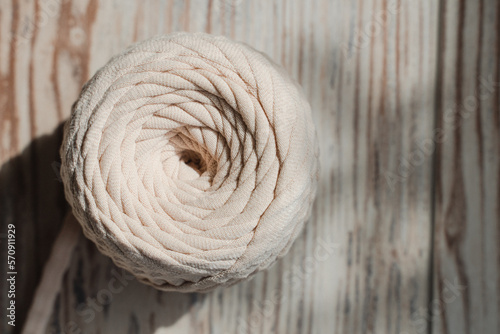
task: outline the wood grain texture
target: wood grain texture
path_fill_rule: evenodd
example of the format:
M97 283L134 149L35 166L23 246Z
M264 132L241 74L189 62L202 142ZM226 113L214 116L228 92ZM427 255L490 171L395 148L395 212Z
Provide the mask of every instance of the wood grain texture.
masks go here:
M500 82L500 6L496 0L307 0L166 0L144 1L0 0L0 163L0 233L5 233L7 223L15 223L18 231L18 321L20 325L67 207L56 172L62 125L82 86L109 58L132 43L155 35L176 31L203 31L244 41L281 63L302 85L312 107L320 141L322 167L319 191L312 218L286 257L250 281L206 294L163 293L137 282L98 252L90 241L81 238L54 309L50 325L40 332L53 333L488 333L499 333L500 189L500 93L494 86L487 98L481 100L461 126L455 127L449 120L464 117L446 114L446 109L466 100L481 83L481 76ZM448 291L450 283L468 286L452 301ZM1 322L1 333L16 333L21 328L14 329ZM0 239L0 257L5 258L4 241ZM1 306L5 306L6 289L2 287Z
M436 161L436 193L433 298L432 303L433 333L500 333L500 245L500 97L499 93L500 79L500 2L487 0L473 1L446 1L442 4L441 16L443 41L440 53L439 96L437 112L438 127L444 130L444 137L440 140Z

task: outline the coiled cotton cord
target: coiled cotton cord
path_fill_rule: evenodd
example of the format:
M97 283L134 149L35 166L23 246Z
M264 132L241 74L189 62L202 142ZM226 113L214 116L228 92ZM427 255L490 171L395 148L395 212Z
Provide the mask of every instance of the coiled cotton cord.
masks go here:
M64 140L61 150L62 164L61 170L66 196L86 235L119 266L129 270L140 280L162 290L193 291L207 291L222 285L230 285L267 267L286 252L309 216L315 193L318 174L318 144L309 106L299 88L282 69L261 53L244 44L206 34L178 33L154 38L135 45L112 59L86 84L66 126Z

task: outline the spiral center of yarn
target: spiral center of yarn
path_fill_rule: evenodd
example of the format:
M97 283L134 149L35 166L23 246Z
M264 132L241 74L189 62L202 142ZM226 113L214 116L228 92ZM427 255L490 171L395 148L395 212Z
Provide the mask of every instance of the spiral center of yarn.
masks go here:
M189 150L184 150L186 151L181 152L181 161L186 165L191 168L195 171L200 175L204 173L206 170L206 163L201 155L197 152Z
M198 130L202 132L207 130L194 127L181 127L173 131L173 134L164 135L158 145L154 140L152 146L152 150L158 149L159 158L163 171L168 179L184 181L189 183L199 190L206 191L212 184L213 177L217 174L217 170L218 162L208 150L205 144L194 136L191 132L196 133ZM155 167L146 163L146 168L155 169ZM138 164L145 164L142 160ZM196 185L190 182L195 181Z

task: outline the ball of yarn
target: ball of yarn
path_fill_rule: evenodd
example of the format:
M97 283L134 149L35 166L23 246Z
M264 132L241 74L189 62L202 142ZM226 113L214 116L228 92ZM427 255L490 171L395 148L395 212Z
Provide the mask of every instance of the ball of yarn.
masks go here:
M140 280L161 290L192 291L207 291L217 287L231 285L264 269L286 253L308 218L315 195L318 175L318 144L309 106L298 86L283 70L263 54L244 44L206 34L176 33L151 39L135 45L113 58L85 85L65 127L64 141L61 150L62 163L61 170L66 196L86 236L93 241L101 252L111 257L117 265L131 272Z

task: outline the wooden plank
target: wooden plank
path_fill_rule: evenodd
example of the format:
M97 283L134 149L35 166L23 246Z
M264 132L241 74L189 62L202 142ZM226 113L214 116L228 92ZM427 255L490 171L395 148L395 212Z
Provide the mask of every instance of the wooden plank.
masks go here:
M62 184L58 181L53 162L59 159L59 149L62 138L61 123L64 117L57 112L56 101L61 102L61 108L68 108L75 96L62 92L56 100L52 74L52 48L51 35L46 33L56 27L49 13L37 16L33 13L42 10L30 2L2 1L0 15L0 164L0 225L1 229L0 250L2 269L0 275L2 291L0 296L3 320L0 324L0 332L9 333L21 326L44 263L49 253L51 245L58 231L67 208L63 193ZM16 228L16 289L15 293L16 311L16 328L8 326L5 315L8 300L6 279L7 267L7 247L5 235L8 224L14 224Z
M318 333L327 328L334 328L334 333L414 333L417 329L412 317L415 310L427 304L430 246L431 187L430 183L431 157L421 153L421 142L428 137L433 126L433 113L437 43L437 3L428 1L413 2L405 1L396 2L396 11L390 1L367 1L354 3L346 0L344 6L354 6L353 11L343 17L351 17L352 23L343 25L339 32L353 36L355 45L353 61L349 63L338 61L339 80L333 105L329 109L337 111L334 120L337 125L333 142L334 159L338 161L332 168L333 212L324 216L346 225L331 231L331 223L323 223L326 228L320 235L341 235L341 240L348 240L344 262L328 268L327 273L317 277L316 297L320 298L327 291L334 291L335 301L333 305L325 301L323 309L334 308L334 312L323 311L322 323L315 328ZM316 308L314 314L321 314L321 308Z
M12 151L2 153L2 162L19 154L32 140L52 131L66 118L82 84L112 56L133 42L161 33L182 30L211 32L247 42L282 64L302 85L311 103L320 141L322 171L318 198L311 221L287 257L251 281L207 294L162 293L132 280L96 250L92 243L82 238L74 257L47 332L158 333L325 333L419 333L420 327L413 317L416 311L428 306L431 244L432 157L428 154L418 159L421 142L431 137L434 121L435 82L438 50L438 5L437 1L377 0L248 1L244 0L72 1L54 1L50 11L44 8L46 2L13 2L1 8L0 57L2 81L10 90L2 91L2 149L13 147ZM27 194L1 191L2 220L23 222L24 270L20 305L27 305L56 230L62 220L64 206L60 184L56 181L50 184L45 170L57 154L60 137L60 128L51 138L49 148L35 149L36 155L4 178L20 186L28 180ZM36 20L23 45L11 44L8 34L27 31L22 19ZM18 205L25 198L29 199L23 207Z
M499 98L500 66L500 2L485 0L473 1L448 1L443 2L442 15L442 45L439 76L441 78L438 111L438 127L444 129L445 136L439 146L437 153L434 270L433 281L434 291L430 315L433 320L433 333L500 333L500 247L498 242L500 235L500 102Z

